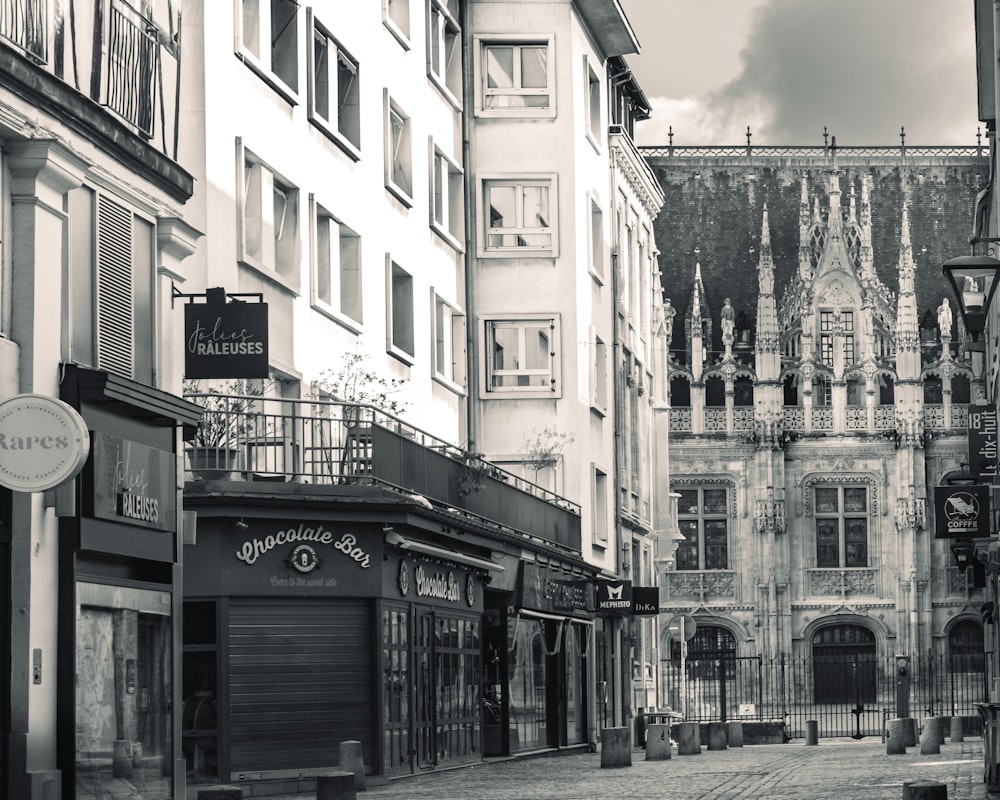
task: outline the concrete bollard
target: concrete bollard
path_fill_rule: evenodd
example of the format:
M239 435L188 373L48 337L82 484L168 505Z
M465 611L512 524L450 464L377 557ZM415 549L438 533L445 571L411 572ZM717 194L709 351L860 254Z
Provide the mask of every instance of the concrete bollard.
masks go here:
M645 746L646 760L666 760L671 758L670 726L668 724L650 723L646 729Z
M960 742L964 742L964 722L963 718L959 716L955 716L950 718L950 734L949 738L952 743Z
M354 774L354 786L357 791L363 791L366 787L366 778L361 743L357 740L346 740L339 743L339 771L350 772Z
M217 785L212 787L198 790L197 796L197 800L242 800L243 796L243 792L242 788L229 785Z
M345 771L339 771L322 774L317 777L317 800L356 800L357 796L354 773Z
M941 738L940 731L940 720L936 717L929 717L924 719L923 726L920 737L920 753L923 755L940 753Z
M947 785L938 781L928 780L911 780L903 782L902 800L947 800Z
M730 721L728 724L728 741L729 747L743 747L743 732L742 721Z
M727 736L727 724L720 722L710 722L708 725L708 751L717 751L726 750L728 745Z
M806 738L805 745L818 745L818 721L814 720L806 720Z
M886 751L887 755L900 754L906 754L906 729L909 723L903 719L892 719L888 721L887 730Z
M908 747L913 747L917 745L919 741L919 727L917 719L913 717L902 717L904 723L905 745Z
M630 732L628 727L618 727L602 729L601 744L601 768L632 767Z
M945 744L945 738L950 729L950 716L935 715L935 718L938 723L938 729L939 744Z
M695 722L683 722L678 724L678 755L688 755L701 754L700 727L699 723Z

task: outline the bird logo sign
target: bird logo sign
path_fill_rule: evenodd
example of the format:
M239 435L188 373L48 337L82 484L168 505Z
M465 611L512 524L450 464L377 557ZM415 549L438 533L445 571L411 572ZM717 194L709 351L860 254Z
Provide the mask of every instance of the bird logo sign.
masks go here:
M937 521L936 532L937 538L973 538L989 535L987 524L989 500L986 486L965 486L961 487L936 487L936 505L939 511Z

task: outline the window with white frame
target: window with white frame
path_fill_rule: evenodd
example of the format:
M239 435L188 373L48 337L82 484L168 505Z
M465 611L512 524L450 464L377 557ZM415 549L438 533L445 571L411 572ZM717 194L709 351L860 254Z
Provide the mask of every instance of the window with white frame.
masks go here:
M297 188L283 178L243 145L241 140L237 139L239 161L243 167L238 176L237 196L239 204L238 257L241 262L259 270L275 273L294 286L298 283L298 235L299 193Z
M593 544L606 545L608 541L608 484L608 474L593 464L591 465L592 483L591 487L592 493L592 503L593 513L592 534Z
M475 83L476 113L481 116L555 117L555 93L553 69L553 41L551 37L523 40L495 39L484 37L475 37L475 49L477 53Z
M455 103L459 105L462 94L461 28L459 20L460 8L459 0L428 0L428 70L432 81L446 92Z
M852 365L856 362L855 341L854 312L849 310L839 311L820 311L820 352L822 363L828 366L834 366L833 345L835 335L839 333L843 339L844 365Z
M414 306L413 277L387 255L387 350L410 364L415 353L414 338Z
M313 201L313 214L315 242L313 296L313 303L319 308L359 324L363 321L362 302L361 239L355 231L340 221L321 205Z
M542 393L546 395L559 389L557 371L559 357L557 319L553 317L531 319L494 319L486 321L485 328L487 387L487 393Z
M412 203L413 187L411 124L410 117L385 92L385 121L386 125L385 138L385 179L387 188L408 205Z
M480 201L482 212L484 245L481 249L481 255L488 256L532 255L557 256L557 205L556 176L523 177L483 177Z
M601 141L601 81L589 58L584 58L584 64L586 87L586 94L584 106L586 117L586 134L598 148Z
M729 488L706 486L678 488L678 528L684 539L678 543L675 559L676 570L723 570L728 568L728 542Z
M607 345L596 331L592 330L591 338L593 354L593 363L591 377L592 386L591 395L591 407L603 413L607 411L608 403L608 379L609 349Z
M360 147L360 99L358 62L346 51L338 43L321 23L313 18L310 8L306 14L312 34L309 56L308 112L310 120L340 145L347 145L346 150L356 158Z
M439 295L431 288L431 297L433 312L433 373L435 378L449 385L463 387L465 383L465 348L465 319L463 314L451 303Z
M240 12L237 18L237 51L241 58L263 77L278 88L286 87L294 92L298 92L298 29L296 17L299 5L291 0L238 0ZM274 77L281 83L275 84Z
M410 34L410 0L383 0L383 20L386 26L404 46L408 45Z
M821 568L868 567L868 544L869 536L868 523L869 503L867 486L818 486L814 488L816 536L816 566Z
M601 282L605 280L603 210L594 197L590 198L590 231L588 253L588 263L591 274Z
M432 140L431 144L432 164L432 178L431 187L433 195L431 199L432 212L431 221L432 227L456 248L461 249L464 236L464 186L462 170L455 161L436 146Z

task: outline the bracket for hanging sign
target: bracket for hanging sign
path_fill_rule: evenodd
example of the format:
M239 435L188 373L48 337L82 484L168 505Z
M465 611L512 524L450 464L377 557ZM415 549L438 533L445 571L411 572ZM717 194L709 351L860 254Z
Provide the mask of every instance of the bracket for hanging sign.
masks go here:
M263 293L227 293L224 288L220 287L208 289L202 293L184 293L179 291L173 283L171 283L171 308L174 309L174 301L179 298L183 298L189 303L193 303L199 298L204 299L206 304L218 305L224 304L229 300L236 302L244 302L241 298L256 298L258 303L263 303Z

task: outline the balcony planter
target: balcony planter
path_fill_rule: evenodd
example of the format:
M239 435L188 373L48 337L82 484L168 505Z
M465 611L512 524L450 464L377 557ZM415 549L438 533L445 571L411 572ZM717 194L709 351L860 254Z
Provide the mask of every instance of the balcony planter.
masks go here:
M215 446L194 446L186 449L190 471L199 480L217 480L229 478L236 469L239 461L239 450L233 447Z

